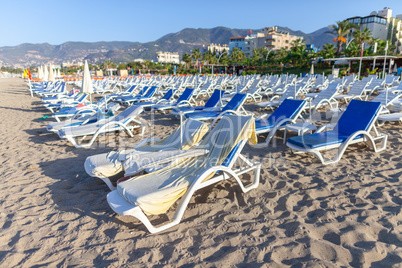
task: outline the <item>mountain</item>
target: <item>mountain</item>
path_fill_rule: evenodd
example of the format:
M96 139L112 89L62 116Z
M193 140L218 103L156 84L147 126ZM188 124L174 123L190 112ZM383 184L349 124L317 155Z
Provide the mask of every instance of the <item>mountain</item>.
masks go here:
M29 44L27 43L16 46L0 47L0 64L30 66L44 64L50 62L57 64L68 61L73 61L77 62L86 59L94 63L110 60L116 62L127 62L139 58L151 60L156 60L156 51L164 51L177 52L181 55L184 53L189 53L195 48L200 48L211 43L228 44L230 37L241 36L246 36L250 29L233 29L225 27L216 27L211 29L197 28L186 28L176 33L171 33L164 36L155 41L146 43L132 42L68 42L58 45L51 45L47 43L37 44ZM294 35L302 36L307 44L313 43L317 47L321 47L326 43L332 42L333 35L326 33L329 30L328 26L311 33L307 34L301 31L295 31L285 27L277 26L278 30L287 31ZM253 29L252 33L261 32L261 29Z

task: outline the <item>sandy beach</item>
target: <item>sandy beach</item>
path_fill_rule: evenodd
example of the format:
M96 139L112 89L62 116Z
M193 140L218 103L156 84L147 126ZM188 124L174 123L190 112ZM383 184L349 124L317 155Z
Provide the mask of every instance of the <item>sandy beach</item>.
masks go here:
M389 135L387 150L376 154L362 144L351 146L338 164L325 166L309 155L293 155L283 143L282 135L277 135L275 145L258 151L246 145L243 152L247 157L263 162L259 188L242 194L234 180L225 181L197 192L190 203L180 224L159 234L150 234L138 220L132 217L115 215L105 199L109 189L101 180L89 177L84 169L84 161L88 156L135 145L143 138L137 135L133 139L120 133L118 145L113 139L107 139L88 149L77 149L67 142L46 131L46 125L53 119L38 119L49 113L41 107L39 98L31 97L23 80L19 78L0 79L0 152L1 156L0 215L0 267L142 267L146 266L225 267L235 266L268 267L402 267L402 125L393 123L379 127L380 131ZM172 132L179 125L178 121L163 115L154 119L155 126L152 133L161 138ZM174 212L172 208L167 214L151 217L155 221L171 218ZM255 112L255 105L247 104L246 109Z

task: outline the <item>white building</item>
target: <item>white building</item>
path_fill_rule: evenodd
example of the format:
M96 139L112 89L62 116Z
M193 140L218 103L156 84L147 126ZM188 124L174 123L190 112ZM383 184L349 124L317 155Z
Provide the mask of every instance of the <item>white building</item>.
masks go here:
M263 33L265 34L265 45L268 49L277 50L283 48L288 51L292 48L292 43L298 39L304 40L302 36L291 35L289 32L282 31L278 31L277 27L267 27L263 29Z
M265 47L265 35L262 33L259 33L255 34L249 35L245 37L245 43L244 50L245 56L249 58L250 57L253 55L253 49L258 48Z
M378 38L384 40L391 40L396 33L397 39L394 44L395 45L402 44L402 26L401 19L402 21L402 15L397 15L396 18L392 17L392 10L386 7L378 12L372 11L369 16L361 17L358 16L346 19L350 22L353 23L358 26L359 26L360 30L367 28L371 31L373 38ZM399 51L402 51L402 45L399 47ZM349 41L352 37L350 34Z
M169 52L157 52L157 58L159 63L171 63L180 64L180 60L179 55L177 52L173 53Z
M224 52L224 51L228 52L229 50L229 48L227 44L222 44L224 45L218 44L216 44L212 43L207 46L203 45L202 50L201 52L204 53L208 51L212 52L211 53L215 52L216 54L220 54Z

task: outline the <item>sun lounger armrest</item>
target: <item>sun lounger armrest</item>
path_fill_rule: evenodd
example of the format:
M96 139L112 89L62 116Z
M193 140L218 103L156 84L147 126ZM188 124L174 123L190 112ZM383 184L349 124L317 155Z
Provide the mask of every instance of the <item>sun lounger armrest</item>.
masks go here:
M317 133L323 132L324 130L333 129L334 127L333 125L329 124L327 125L325 125L319 128L316 132Z
M144 140L143 140L138 143L137 145L132 148L135 148L133 149L138 148L148 143L157 142L161 141L161 139L157 138L149 138Z
M266 118L270 116L270 114L264 114L260 116L255 119L256 120L260 120Z
M80 109L82 110L78 110L73 116L72 119L75 119L79 117L79 115L80 117L82 113L87 112L91 112L95 113L97 112L96 109Z
M178 107L185 106L186 105L191 106L191 103L190 102L186 100L184 100L180 101L177 105Z
M279 95L277 95L273 96L270 100L271 101L281 98L280 97Z

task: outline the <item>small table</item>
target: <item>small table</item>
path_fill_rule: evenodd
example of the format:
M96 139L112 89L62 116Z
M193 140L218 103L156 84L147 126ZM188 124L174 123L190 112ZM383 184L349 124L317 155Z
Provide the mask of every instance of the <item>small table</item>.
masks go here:
M298 136L303 135L309 132L312 132L318 128L316 126L311 124L308 122L299 122L301 123L296 123L287 125L285 126L284 137L284 144L286 141L286 135L287 131L294 131L298 133Z

